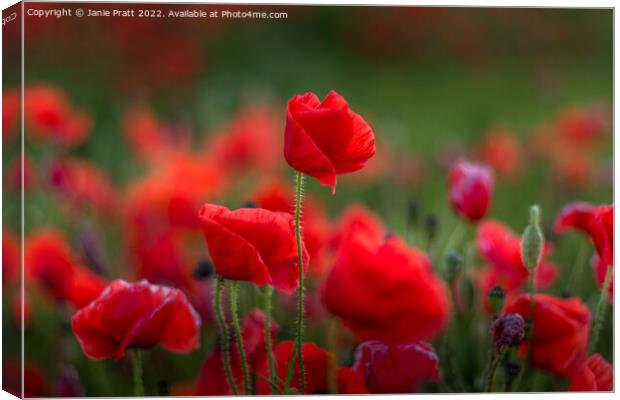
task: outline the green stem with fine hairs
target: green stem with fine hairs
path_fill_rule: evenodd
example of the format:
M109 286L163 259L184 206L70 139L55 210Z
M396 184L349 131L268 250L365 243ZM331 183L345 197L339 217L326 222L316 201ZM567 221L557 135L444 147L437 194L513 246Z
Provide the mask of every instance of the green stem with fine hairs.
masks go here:
M298 257L299 279L299 287L297 297L297 310L296 329L295 344L289 361L289 365L287 377L285 384L285 394L288 389L294 372L295 358L297 357L299 368L299 375L301 394L305 394L305 374L303 360L303 353L302 349L303 341L303 329L304 307L303 301L304 293L304 277L303 252L301 232L301 223L300 219L301 215L302 200L304 177L303 173L298 171L296 177L295 210L295 221L296 237Z
M251 388L248 369L247 362L241 329L238 316L238 281L232 280L230 287L230 297L231 317L234 331L237 343L237 348L239 353L242 371L244 388L244 393L247 395L251 394Z
M229 344L229 334L228 327L221 304L221 294L225 279L218 275L216 280L215 295L215 312L219 327L222 344L223 361L226 378L233 394L238 396L238 390L233 377Z
M600 331L602 327L604 320L606 308L606 301L607 294L611 280L613 267L608 266L603 284L598 302L595 311L592 329L592 335L590 345L590 353L594 352L596 349L597 343L600 336Z
M131 352L132 356L133 377L134 389L134 394L136 397L140 397L144 396L143 371L142 370L142 352L138 349L136 349Z
M275 362L272 345L271 330L271 301L273 289L270 285L264 285L264 296L265 334L264 332L265 338L266 350L268 363L269 375L271 382L275 384L277 380Z

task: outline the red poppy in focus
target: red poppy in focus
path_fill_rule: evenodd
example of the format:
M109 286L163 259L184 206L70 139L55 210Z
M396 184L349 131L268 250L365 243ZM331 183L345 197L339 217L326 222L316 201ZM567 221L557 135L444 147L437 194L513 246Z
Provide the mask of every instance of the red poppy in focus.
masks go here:
M68 147L75 147L83 143L91 131L92 123L90 116L83 111L74 109L65 93L58 88L44 84L29 86L25 91L24 104L25 117L28 124L28 132L40 138L48 138Z
M332 90L322 102L315 94L310 92L293 97L288 103L284 144L284 154L289 165L298 171L317 178L323 185L332 187L332 192L335 193L337 175L356 171L362 168L365 164L375 153L375 140L373 130L359 114L353 112L344 98Z
M365 383L364 376L360 373L356 371L351 368L339 368L337 372L338 388L338 394L368 394L369 392L367 388Z
M535 308L533 324L533 336L530 341L524 341L520 348L521 355L527 354L529 343L532 342L532 361L538 367L568 378L572 376L586 358L591 318L590 310L577 297L562 299L544 294L535 294ZM526 319L531 318L530 299L529 294L523 294L505 308L505 313L518 313Z
M45 291L57 300L67 300L68 290L73 274L73 267L77 258L73 253L65 239L59 232L52 230L40 230L30 233L25 242L25 248L24 253L26 281L30 283L41 285Z
M363 340L377 339L389 342L409 342L425 339L438 333L447 323L450 308L446 286L433 273L428 255L414 248L410 248L400 239L393 235L381 241L373 240L363 232L358 235L353 233L341 244L338 256L322 288L321 295L326 308L333 314L341 318L348 327Z
M521 255L521 238L500 221L488 220L478 226L476 242L481 257L490 263L494 272L495 284L499 284L508 292L519 288L528 280L529 272L523 263ZM540 264L536 269L535 284L538 289L547 289L553 282L557 275L557 266L547 261L546 257L551 253L551 247L546 245L543 252L543 257Z
M491 167L501 176L509 178L513 178L518 174L521 167L522 153L521 145L516 135L501 127L494 127L486 134L481 144L480 155L482 161Z
M439 360L432 347L424 342L419 342L396 345L373 340L362 343L356 348L353 369L365 377L366 385L371 393L411 393L416 391L420 383L426 381L439 382Z
M258 208L243 208L233 211L221 206L206 203L200 210L199 214L208 248L217 272L226 279L248 281L259 285L270 284L282 292L289 294L295 291L299 284L299 277L297 247L295 236L294 218L290 213L274 212ZM309 259L307 249L303 245L304 272L307 271Z
M449 174L449 196L451 204L454 210L462 216L470 221L474 222L484 218L490 208L494 183L491 169L484 165L460 160L452 165Z
M68 158L61 160L57 160L50 168L49 176L52 186L68 203L83 205L90 207L96 211L109 214L115 209L117 200L115 191L106 173L96 165L88 161L72 158Z
M3 285L9 284L12 280L16 278L21 266L21 259L20 242L13 234L5 229L2 229L2 279Z
M596 353L591 356L581 365L573 376L567 391L582 392L611 391L613 390L613 369L611 365L602 358L600 354Z
M327 390L327 374L329 370L330 356L328 352L320 348L314 343L309 342L302 344L303 360L305 371L305 378L306 382L305 389L305 394L312 394L325 393ZM290 340L282 342L275 346L274 351L274 355L277 367L276 376L283 382L287 379L288 366L294 345L294 341ZM301 388L299 377L298 358L295 356L295 363L294 374L289 387L297 389L300 393ZM257 382L256 392L260 395L271 394L271 386L260 378ZM262 365L256 371L264 376L269 376L267 360L265 359ZM282 391L283 387L279 382L278 386Z
M566 205L563 210L557 218L554 225L554 229L558 234L573 229L579 230L589 236L593 243L597 252L597 256L593 261L595 278L600 287L602 287L608 268L613 268L613 220L614 204L598 206L586 203L577 202ZM613 298L613 275L608 290L608 299L610 302Z
M324 250L331 232L331 226L322 207L310 198L306 197L303 206L301 217L301 224L303 228L303 239L310 257L310 262L309 271L315 275L320 276L326 267L326 258L323 250ZM293 213L293 207L294 195L290 187L285 185L279 181L276 180L267 182L260 186L254 197L258 206L271 211L276 211Z
M177 289L150 284L145 280L135 283L129 283L122 280L116 280L109 285L99 297L72 316L72 328L85 354L92 359L102 359L106 358L121 359L124 355L126 349L135 348L142 349L152 347L159 343L172 352L187 353L199 348L199 331L201 322L200 318L183 293Z

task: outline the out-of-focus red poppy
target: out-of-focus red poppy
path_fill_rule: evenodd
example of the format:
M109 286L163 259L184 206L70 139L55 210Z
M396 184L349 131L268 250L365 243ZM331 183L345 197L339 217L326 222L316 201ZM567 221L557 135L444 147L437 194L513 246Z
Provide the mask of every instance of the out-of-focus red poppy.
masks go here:
M307 342L302 344L303 360L305 371L305 394L313 394L326 393L327 389L327 375L329 370L330 356L328 352L320 348L315 344L311 342ZM282 382L286 381L290 357L294 346L294 342L290 340L282 342L275 346L274 351L274 355L277 367L276 375ZM298 358L295 356L295 363L294 374L289 387L297 389L300 393L301 388L300 384L298 362ZM257 394L264 395L271 393L271 386L261 379L257 381L256 390ZM269 376L267 360L265 359L263 363L258 369L258 373L264 376ZM278 382L278 386L282 391L283 385Z
M299 284L299 276L297 246L295 238L294 218L290 213L274 212L258 208L244 208L232 211L225 207L211 204L204 204L199 213L206 242L217 272L226 279L249 281L259 285L270 284L282 292L289 294L295 291ZM309 260L308 252L303 245L304 272L307 271Z
M27 132L38 138L51 140L59 144L69 147L75 147L83 143L89 135L92 128L92 120L86 112L74 109L65 93L60 88L45 84L37 84L25 88L24 109L27 126Z
M441 330L447 322L450 309L446 287L433 273L428 255L414 248L410 248L400 239L395 236L391 236L382 241L373 240L363 231L359 236L353 233L341 244L338 256L321 289L323 301L329 311L342 319L351 330L363 340L377 339L389 342L408 342L420 340L433 336Z
M355 358L353 369L365 377L366 385L370 393L411 393L416 391L419 384L425 381L439 382L439 360L432 347L424 342L417 342L397 345L384 343L380 341L373 340L361 343L355 351Z
M8 166L5 176L5 184L12 190L19 193L22 189L22 171L23 173L23 187L24 191L30 190L36 183L36 169L29 157L23 155L19 155L13 159ZM22 166L22 159L23 161L23 169Z
M9 90L5 90L2 95L2 133L3 143L5 144L14 137L16 136L18 126L20 117L21 107L21 94L19 89L11 89Z
M589 357L576 371L571 380L568 391L581 392L612 391L613 389L613 368L600 354L596 353Z
M272 107L258 105L248 107L240 111L239 115L225 126L220 128L216 132L209 136L205 146L205 158L211 160L224 171L235 173L251 171L272 172L278 169L281 165L281 155L278 151L281 147L281 125Z
M328 242L331 231L331 226L322 207L317 202L310 198L306 198L303 204L303 208L301 216L301 222L303 229L303 239L310 257L310 261L309 272L319 277L326 267L325 246ZM267 181L259 187L254 197L258 206L271 211L276 211L293 213L293 192L290 186L286 186L279 180Z
M346 239L351 235L357 236L362 235L366 236L370 242L381 242L387 231L381 219L364 206L359 204L352 204L347 207L333 231L332 236L330 240L330 244L334 249L338 249L341 243L346 242Z
M331 90L322 102L315 94L310 92L293 97L288 103L284 144L284 155L290 166L299 171L316 178L324 185L332 187L331 191L335 193L337 175L356 171L362 168L365 164L375 153L375 140L373 130L360 115L351 111L347 102L342 96Z
M67 288L67 300L78 309L82 308L98 297L107 285L107 281L98 275L92 272L85 267L80 265L76 265L73 270L72 277Z
M460 160L453 164L450 169L448 182L450 203L455 211L468 220L474 222L484 218L490 207L493 194L493 189L494 183L491 169L484 165Z
M592 145L597 143L610 129L610 117L603 107L597 104L588 106L571 106L564 109L555 117L554 126L561 138L572 142L577 146Z
M500 176L508 178L515 178L518 174L522 166L522 152L521 145L516 135L505 128L501 127L493 127L488 131L483 139L479 149L479 158L486 164L493 168Z
M561 233L573 229L579 230L589 236L595 246L598 256L593 260L594 276L600 288L603 284L608 268L613 268L613 221L614 205L602 205L598 206L586 203L578 202L569 204L566 206L557 218L554 225L554 229L557 233ZM612 302L613 296L613 275L608 290L608 300Z
M248 363L253 366L257 366L259 362L266 356L265 325L265 316L262 310L254 309L243 319L242 330L242 334ZM272 319L270 324L270 328L272 341L276 338L279 328L278 324Z
M21 330L22 325L23 329L27 329L32 321L32 311L33 313L29 292L25 289L23 297L19 291L15 293L11 301L11 315L13 319L14 324ZM23 313L23 326L22 324L22 312Z
M508 292L519 288L528 280L529 272L523 263L521 255L521 238L500 221L488 220L480 224L477 231L476 244L481 257L489 262L494 272L494 279L493 286L499 284ZM553 282L557 275L557 266L547 261L546 257L551 253L551 245L546 245L543 252L543 257L540 264L536 269L535 284L538 289L547 289Z
M338 388L338 394L368 394L369 392L366 386L365 380L363 375L355 370L351 368L339 368L337 372Z
M575 297L563 299L544 294L535 294L535 308L533 322L533 335L531 339L523 342L520 348L520 354L527 354L529 343L532 342L532 361L538 367L568 378L572 376L586 358L591 318L590 312L586 305L582 303L580 299ZM526 319L531 319L530 298L528 294L523 294L506 307L505 313L518 313Z
M65 158L67 159L57 160L51 167L49 173L49 177L51 185L62 197L68 204L77 205L83 205L89 207L98 212L109 215L113 211L115 211L117 203L117 197L114 189L106 173L96 165L88 161L74 158Z
M18 276L21 264L21 257L20 244L17 237L14 236L13 233L3 228L2 233L2 276L3 286L12 283Z
M172 352L187 353L199 348L200 318L183 293L177 289L150 284L145 280L135 283L129 283L122 280L116 280L109 285L99 297L72 316L72 327L85 355L92 359L101 359L105 358L122 359L126 349L135 348L141 349L153 347L159 343Z
M77 258L70 248L64 237L59 232L52 230L38 230L29 234L25 242L24 258L25 266L25 278L27 283L36 285L41 287L56 300L63 300L67 299L69 285L73 275L73 267Z
M4 360L2 365L3 389L17 397L22 397L22 376L23 378L23 397L35 398L47 396L47 384L44 373L38 365L26 359L23 364L21 360Z
M123 131L133 151L142 159L150 162L154 162L169 152L184 148L188 143L189 136L185 130L181 128L176 128L164 125L151 110L144 108L137 108L131 110L123 116Z

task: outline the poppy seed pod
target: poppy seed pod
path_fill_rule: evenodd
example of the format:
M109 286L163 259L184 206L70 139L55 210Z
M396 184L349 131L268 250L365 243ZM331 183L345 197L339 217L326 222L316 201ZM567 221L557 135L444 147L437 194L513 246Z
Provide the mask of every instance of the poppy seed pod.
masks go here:
M505 346L510 347L516 347L520 345L525 333L525 323L523 318L521 315L514 313L505 314L500 317L492 324L490 329L496 349L499 349Z
M522 236L521 251L522 260L525 266L530 270L534 270L540 263L542 256L544 244L544 238L540 224L540 209L536 204L530 208L530 223L526 228Z
M463 263L463 256L459 252L455 251L449 251L445 258L445 277L448 282L453 282L456 278L460 270Z
M495 286L489 290L488 295L487 293L488 298L488 302L490 309L494 316L498 315L502 310L504 306L505 302L506 293L504 289L500 286Z

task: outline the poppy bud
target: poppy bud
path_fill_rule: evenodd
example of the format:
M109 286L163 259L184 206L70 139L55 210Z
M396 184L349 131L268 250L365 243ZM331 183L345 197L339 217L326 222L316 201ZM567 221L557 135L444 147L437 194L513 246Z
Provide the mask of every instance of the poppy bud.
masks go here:
M200 260L197 265L193 272L193 276L198 280L201 280L209 278L214 274L215 270L213 264L206 260Z
M518 363L512 362L509 361L504 364L504 368L507 376L512 379L517 377L519 375L521 367Z
M524 265L530 270L534 270L540 262L542 255L544 244L544 237L540 225L540 209L536 204L530 208L530 222L523 233L522 238L521 254Z
M495 315L499 315L503 308L505 303L505 290L500 286L496 286L491 288L487 294L488 298L488 302L491 312Z
M416 226L418 221L419 213L419 204L417 200L410 200L407 206L407 217L408 225L411 226Z
M448 282L453 282L456 278L460 270L463 263L463 256L456 251L450 251L445 258L445 277Z
M505 346L510 347L514 347L519 346L524 337L525 323L523 318L520 314L512 313L510 314L504 314L493 322L490 329L496 349L499 349Z
M438 227L438 220L436 216L432 214L428 215L425 219L425 225L427 236L428 241L429 243L433 241L436 236Z

